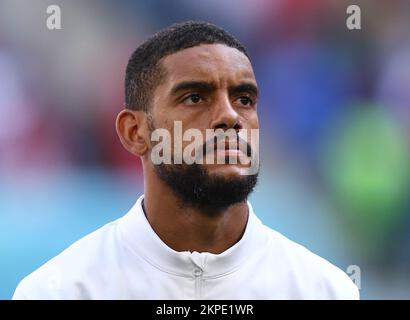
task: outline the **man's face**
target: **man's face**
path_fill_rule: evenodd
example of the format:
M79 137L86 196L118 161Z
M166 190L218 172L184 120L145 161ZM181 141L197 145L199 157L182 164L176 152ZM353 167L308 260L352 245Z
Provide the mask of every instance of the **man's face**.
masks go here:
M245 55L236 49L220 44L206 44L182 50L163 59L161 65L165 72L165 77L153 93L152 114L155 128L163 128L170 131L174 142L174 121L182 121L183 131L191 128L200 129L206 143L206 129L259 129L256 106L257 98L257 86L251 63ZM203 162L210 174L218 174L228 176L238 175L240 169L243 165L237 160L238 164L211 164ZM182 150L190 142L182 141ZM226 150L226 155L233 154L232 150Z
M220 44L206 44L182 50L166 57L161 61L161 66L165 72L165 76L155 90L153 94L150 112L153 120L152 129L166 129L171 133L172 143L174 139L174 121L181 121L184 132L192 128L200 130L206 143L206 129L244 129L248 131L259 128L256 106L257 98L257 86L251 63L245 55L236 49ZM245 185L244 195L236 200L243 201L256 183L256 175L248 177L240 175L240 171L245 165L239 161L235 164L210 164L205 161L200 165L164 165L156 166L157 171L163 180L170 180L168 184L180 183L174 179L180 180L193 178L205 181L207 185L197 185L197 192L206 193L206 188L211 189L216 186L204 202L217 199L216 193L220 193L231 187L237 194L241 194L241 185ZM239 150L224 150L226 158L230 155L239 156ZM184 181L185 189L190 189L195 181ZM182 141L182 150L191 142ZM233 198L229 193L224 196ZM216 154L216 149L209 151ZM248 143L250 135L248 132ZM170 177L173 173L174 178Z

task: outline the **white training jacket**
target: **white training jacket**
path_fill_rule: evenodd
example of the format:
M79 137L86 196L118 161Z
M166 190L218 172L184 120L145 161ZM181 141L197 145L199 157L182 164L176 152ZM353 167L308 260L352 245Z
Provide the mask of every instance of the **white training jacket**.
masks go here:
M249 216L246 228L241 240L221 254L190 252L176 252L167 245L156 235L142 211L142 195L128 213L121 218L106 225L78 241L22 280L15 291L13 299L258 299L359 299L359 290L344 272L300 245L262 224L253 211L249 203Z

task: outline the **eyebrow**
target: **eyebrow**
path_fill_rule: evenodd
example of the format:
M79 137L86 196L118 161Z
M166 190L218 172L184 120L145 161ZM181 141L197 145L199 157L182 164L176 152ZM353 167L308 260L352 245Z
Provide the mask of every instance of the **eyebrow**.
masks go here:
M185 81L175 85L171 90L171 95L177 94L178 92L192 90L192 91L209 92L216 90L216 86L214 84L204 81ZM258 96L258 89L256 85L249 82L245 82L238 85L229 86L228 90L230 94L236 94L244 92L247 92L256 96Z
M236 94L246 92L251 94L257 97L259 92L259 91L256 85L255 84L246 82L247 83L242 83L238 85L230 86L228 89L230 94Z
M208 92L212 91L216 89L216 86L212 84L205 81L185 81L175 85L171 90L171 95L174 95L178 93L178 92L191 90L204 92Z

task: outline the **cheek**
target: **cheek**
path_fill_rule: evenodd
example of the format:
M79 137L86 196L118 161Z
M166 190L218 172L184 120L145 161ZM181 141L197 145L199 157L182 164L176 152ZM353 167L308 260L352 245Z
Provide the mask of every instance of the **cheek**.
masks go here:
M168 113L167 115L165 112L157 112L152 115L154 127L157 129L165 129L172 133L173 123L172 117L171 119Z
M243 115L243 127L246 128L258 129L259 127L259 122L258 115L256 111L252 111L254 112Z
M182 122L183 130L185 131L191 129L197 129L201 131L205 132L205 129L208 129L210 124L210 119L209 117L210 113L203 110L192 110L192 113L188 110L182 115L177 119Z
M253 128L259 128L259 119L257 115L256 115L254 124Z

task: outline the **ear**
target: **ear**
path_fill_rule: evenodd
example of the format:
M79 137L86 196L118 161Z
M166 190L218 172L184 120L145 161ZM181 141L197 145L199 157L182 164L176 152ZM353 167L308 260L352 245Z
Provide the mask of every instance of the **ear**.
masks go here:
M123 146L127 150L131 153L137 156L142 156L148 151L149 147L149 132L147 122L147 116L145 112L141 111L136 111L132 110L124 109L118 115L116 119L116 130L119 137Z

